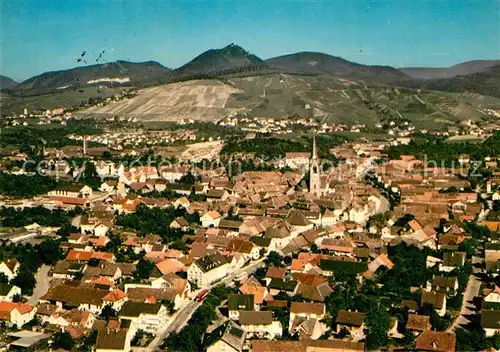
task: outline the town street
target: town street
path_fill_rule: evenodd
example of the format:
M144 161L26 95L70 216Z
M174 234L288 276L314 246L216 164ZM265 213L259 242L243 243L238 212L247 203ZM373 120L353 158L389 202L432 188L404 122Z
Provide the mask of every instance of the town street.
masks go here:
M33 291L33 295L28 298L28 303L33 305L37 304L39 299L48 292L50 285L49 273L50 269L50 265L42 265L38 271L35 276L36 281L36 285Z
M151 352L155 351L158 347L170 333L180 331L187 323L194 312L201 304L201 302L197 302L193 300L176 312L170 321L168 325L163 331L159 332L147 348L134 349L134 350L141 351ZM260 267L264 265L265 257L251 263L247 266L239 269L230 274L222 280L211 285L208 289L211 289L216 286L222 284L227 285L231 285L233 279L244 273L246 274L250 274L256 271Z
M452 325L448 328L447 332L454 332L458 326L469 324L469 320L465 316L476 313L474 311L475 307L471 302L475 296L478 296L481 284L481 281L473 274L471 274L466 288L464 292L462 306L460 310L460 314L454 321Z
M255 272L258 268L263 266L265 258L260 258L262 259L257 260L242 268L231 273L226 277L220 281L212 285L210 288L214 287L220 284L230 285L234 279L241 275L242 274L246 274L248 275Z
M162 331L158 332L156 336L146 348L132 348L133 351L151 352L156 350L160 346L164 340L170 333L175 332L181 329L187 322L196 309L201 305L201 302L197 302L193 300L188 302L188 303L177 311L171 319L167 326Z

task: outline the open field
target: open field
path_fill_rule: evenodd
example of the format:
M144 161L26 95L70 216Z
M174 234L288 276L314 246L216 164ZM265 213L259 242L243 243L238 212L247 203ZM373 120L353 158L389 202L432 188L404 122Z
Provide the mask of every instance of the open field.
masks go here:
M187 160L195 162L200 161L204 159L217 159L223 146L223 141L207 141L205 142L201 142L189 144L175 145L164 147L155 147L154 149L155 155L161 155L164 157L174 157L183 160Z
M207 80L205 81L193 81L177 83L143 89L139 91L137 96L127 100L114 103L101 107L94 107L81 111L80 114L87 115L123 115L135 117L145 120L158 121L175 121L183 119L204 120L210 120L218 117L222 117L226 114L236 110L226 107L230 95L241 92L235 88L218 81Z
M475 143L480 143L484 141L492 135L490 134L488 135L477 136L475 135L461 135L453 136L447 139L446 142L449 143L462 143L466 142Z
M209 160L218 158L218 157L223 146L223 143L220 141L213 141L211 142L204 142L192 144L187 145L185 150L181 153L180 158L186 160L194 161L195 162L200 161L203 159L207 159Z

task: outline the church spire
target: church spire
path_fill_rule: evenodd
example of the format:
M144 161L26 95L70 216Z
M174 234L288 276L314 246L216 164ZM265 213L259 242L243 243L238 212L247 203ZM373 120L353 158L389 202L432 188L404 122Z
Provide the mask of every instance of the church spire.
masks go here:
M317 153L316 140L315 136L316 134L317 133L313 132L313 150L312 157L313 159L317 159L318 157Z
M310 184L309 191L317 196L321 196L321 190L320 167L320 162L317 154L317 150L315 134L314 132L313 137L313 148L312 157L309 164L309 180Z

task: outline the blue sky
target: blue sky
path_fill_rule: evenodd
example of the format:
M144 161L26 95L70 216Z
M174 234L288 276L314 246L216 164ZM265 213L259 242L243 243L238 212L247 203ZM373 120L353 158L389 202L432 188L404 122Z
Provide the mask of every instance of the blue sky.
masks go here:
M76 61L82 51L86 50L89 64L94 63L101 50L107 50L102 59L106 61L122 60L139 61L155 60L170 68L180 66L207 49L223 47L234 42L262 58L266 58L301 51L317 51L339 56L358 63L396 66L447 66L473 59L500 59L500 0L393 0L259 1L223 1L57 0L2 0L1 5L1 25L2 31L0 60L0 73L20 81L46 71L65 69L80 65Z

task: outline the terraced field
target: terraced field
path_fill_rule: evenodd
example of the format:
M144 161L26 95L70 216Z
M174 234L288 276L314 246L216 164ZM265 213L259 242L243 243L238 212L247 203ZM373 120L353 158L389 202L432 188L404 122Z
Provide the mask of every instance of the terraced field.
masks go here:
M81 114L94 115L121 115L137 117L146 120L173 121L183 119L210 120L217 117L221 117L234 110L226 107L230 95L241 91L219 81L206 81L191 81L160 86L139 90L138 95L134 98L114 103L101 107L93 107L82 111Z

